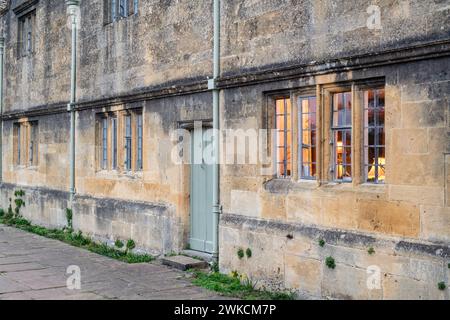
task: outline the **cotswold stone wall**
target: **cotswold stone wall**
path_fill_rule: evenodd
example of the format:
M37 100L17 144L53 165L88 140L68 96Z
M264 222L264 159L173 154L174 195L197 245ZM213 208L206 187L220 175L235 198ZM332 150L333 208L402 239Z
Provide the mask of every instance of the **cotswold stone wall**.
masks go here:
M176 219L174 209L161 204L151 204L137 201L101 198L78 195L74 198L73 209L73 228L87 234L97 240L113 245L116 239L120 239L124 241L131 239L135 241L139 249L158 256L183 249L183 225ZM0 196L1 207L6 210L9 204L9 199L12 199L12 208L14 208L14 192L21 189L26 193L23 198L25 205L20 212L22 216L35 224L51 228L63 228L68 226L66 210L69 206L69 193L48 188L19 186L14 184L2 184Z
M377 235L296 224L283 223L240 216L224 215L221 222L221 271L226 272L238 271L256 282L259 287L294 290L301 298L312 299L414 299L450 299L448 290L442 291L438 290L438 283L450 281L450 270L447 263L450 258L450 247L446 244L437 244L425 242L410 241L397 237L384 237ZM252 248L252 257L239 259L236 253L239 248ZM332 256L336 266L333 270L326 266L325 259ZM319 245L319 239L325 240L324 248ZM368 251L371 247L375 250L371 255Z
M262 175L261 165L226 165L221 172L221 199L224 209L220 231L221 258L220 265L226 271L237 270L262 283L296 289L302 293L318 297L347 298L448 298L448 291L440 292L436 286L440 281L448 282L450 238L450 211L448 199L449 176L448 171L449 135L450 59L444 58L430 61L411 62L393 66L321 76L313 76L268 84L231 88L224 93L224 112L223 125L228 128L240 129L265 128L265 107L274 108L266 98L273 92L294 92L311 86L321 93L321 88L338 80L340 85L378 77L384 77L386 92L386 184L374 185L362 183L339 184L324 178L320 183L280 179ZM379 266L382 273L382 285L379 291L368 290L366 268L372 265ZM240 248L253 250L253 258L240 260L236 254ZM336 270L330 270L324 265L327 256L333 256L338 264ZM321 249L318 244L321 235L330 244ZM326 102L319 97L318 107L326 111ZM366 252L371 246L378 253L372 256ZM326 140L317 144L322 153ZM352 241L345 240L350 236Z
M242 0L222 1L221 63L224 75L240 75L245 70L250 71L265 70L281 66L316 63L361 54L373 53L396 48L448 38L449 13L448 2L439 0L427 1L418 0L398 1L387 0L369 1L328 0L314 1L263 0L259 1ZM203 80L212 75L212 1L139 1L139 11L137 15L104 26L103 0L82 1L80 15L79 46L78 99L88 101L127 94L161 86ZM64 1L38 1L36 8L36 22L34 54L27 58L17 58L18 18L12 10L29 0L13 0L7 14L3 17L6 42L6 69L5 112L65 104L69 99L70 75L70 30ZM368 7L375 4L380 8L382 29L367 29L367 22L370 16L367 12Z
M437 282L449 282L450 200L450 105L450 18L449 0L307 1L269 0L222 0L221 64L223 73L218 82L221 92L221 128L226 129L267 129L268 95L276 93L290 94L307 89L318 94L319 107L325 107L321 89L375 80L386 85L386 184L377 186L362 183L338 184L322 178L321 184L281 180L261 174L260 164L221 165L220 194L223 211L220 228L220 268L225 272L236 270L267 286L294 289L308 297L355 298L449 298L448 293L437 290ZM210 121L212 117L212 94L208 92L206 78L212 74L212 1L139 1L138 15L104 25L102 0L82 1L78 47L76 167L76 197L74 205L74 223L76 228L101 239L134 238L139 247L155 253L177 252L187 246L190 227L190 167L171 163L170 153L174 144L169 133L184 124L199 120ZM6 39L5 60L5 101L3 119L3 183L0 194L1 207L6 208L14 190L23 188L26 192L24 215L37 223L54 227L64 226L69 186L69 116L66 110L70 94L70 33L64 1L39 1L13 0L6 14L1 18ZM96 157L96 118L99 113L142 108L144 126L143 169L139 174L120 174L99 170ZM39 159L37 167L18 167L13 160L13 126L18 120L39 121ZM18 17L13 10L26 3L36 5L35 41L32 56L17 58ZM366 283L370 266L379 266L381 289L368 290ZM380 28L367 28L369 5L377 5L381 13ZM236 253L239 248L253 250L252 258L238 259ZM336 269L327 269L324 261L330 255L336 259ZM317 246L321 237L327 242L324 248ZM368 248L373 246L375 255L367 255Z

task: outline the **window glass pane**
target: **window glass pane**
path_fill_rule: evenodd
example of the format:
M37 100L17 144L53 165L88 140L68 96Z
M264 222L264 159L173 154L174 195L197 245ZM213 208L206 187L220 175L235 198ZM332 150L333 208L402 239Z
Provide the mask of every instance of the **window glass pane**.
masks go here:
M112 144L111 148L112 158L112 169L117 169L117 118L113 117L111 121L111 138Z
M108 144L107 146L108 141L107 138L108 122L106 118L102 119L102 169L106 170L107 168L107 163L108 157L107 159Z
M303 130L309 130L310 128L310 115L308 114L303 114L301 120L302 118L302 126Z
M143 130L142 115L138 114L140 115L137 115L137 169L142 171L143 165L142 159L143 155Z
M127 170L131 170L132 146L131 125L131 116L125 116L125 169Z
M36 166L38 163L38 126L36 121L32 121L34 122L30 122L30 132L29 153L29 165L34 166Z
M285 99L279 99L278 101L277 99L276 106L276 114L279 115L284 115L285 111L285 107L284 109L285 103Z
M345 92L341 93L337 93L333 95L333 109L338 111L333 113L333 126L332 130L334 131L334 163L335 179L343 181L352 181L352 175L351 169L352 161L352 148L351 150L352 142L352 97L351 92ZM367 119L368 115L365 116Z
M310 145L312 144L311 135L312 132L308 130L304 131L303 130L302 139L302 144L305 145Z
M284 130L285 126L285 119L284 115L279 115L281 116L277 116L277 124L276 122L277 129L282 130Z
M17 125L17 164L21 165L21 145L22 141L21 136L21 124Z
M351 129L344 130L339 130L335 131L335 157L336 179L338 180L351 181L351 166L352 162L351 153L351 139L352 141L351 133Z
M292 146L291 127L292 125L290 112L291 106L289 97L284 99L276 99L276 108L275 112L276 116L277 144L277 157L276 161L278 165L278 171L277 175L280 177L288 177L291 173L291 144Z
M299 100L299 117L300 121L299 126L300 138L299 145L301 146L299 154L299 174L302 179L312 179L316 177L315 162L316 154L315 156L316 149L314 148L316 141L316 97L301 97Z
M364 121L364 135L365 153L364 158L367 175L366 182L381 183L385 181L385 173L384 169L385 161L385 132L384 128L385 116L384 104L385 94L384 89L380 89L376 90L367 90L364 94L364 110L366 115Z

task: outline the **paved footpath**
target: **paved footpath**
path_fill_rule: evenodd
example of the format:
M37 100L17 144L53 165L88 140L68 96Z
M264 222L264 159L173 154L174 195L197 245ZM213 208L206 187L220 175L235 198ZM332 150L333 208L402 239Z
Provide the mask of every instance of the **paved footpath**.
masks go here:
M192 285L185 273L161 265L157 263L132 265L124 263L83 250L54 240L48 239L12 228L0 225L0 300L5 299L71 300L106 299L154 299L158 300L171 299L181 300L192 299L220 299L218 295ZM70 275L66 273L69 266L78 266L81 271L81 290L69 290L66 283Z

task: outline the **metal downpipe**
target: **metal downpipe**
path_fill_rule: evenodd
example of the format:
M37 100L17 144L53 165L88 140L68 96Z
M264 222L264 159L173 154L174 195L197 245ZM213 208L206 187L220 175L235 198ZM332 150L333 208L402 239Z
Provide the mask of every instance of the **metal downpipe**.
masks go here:
M68 110L70 113L70 201L69 205L72 210L73 202L76 190L75 187L75 136L76 133L75 126L76 125L75 120L76 115L75 111L76 95L76 74L77 66L76 62L77 56L77 14L80 4L80 0L65 0L68 7L68 11L71 19L71 26L72 30L71 35L72 40L71 55L71 95L70 102L68 106Z
M3 34L0 38L0 118L1 116L0 123L0 184L3 183L3 174L2 176L3 169L2 165L3 161L3 153L2 149L3 141L3 89L4 77L3 77L4 55L4 48L5 40L3 36Z
M219 222L221 210L219 189L220 185L219 165L220 161L220 136L219 132L220 128L220 91L217 87L217 81L220 76L220 0L214 0L214 9L213 13L214 17L214 36L213 59L213 121L214 139L213 143L214 147L214 158L215 160L213 168L213 237L213 257L214 261L218 262L219 256Z

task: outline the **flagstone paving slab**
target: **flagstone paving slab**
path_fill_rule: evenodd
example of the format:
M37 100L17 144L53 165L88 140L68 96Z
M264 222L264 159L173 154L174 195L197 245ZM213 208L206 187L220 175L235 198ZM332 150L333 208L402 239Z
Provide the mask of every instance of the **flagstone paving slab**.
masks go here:
M204 289L192 285L185 273L157 263L159 262L142 264L128 264L95 254L86 250L74 247L58 241L45 238L6 226L0 225L0 300L102 300L111 299L134 300L160 300L164 299L187 300L215 300L221 297ZM67 286L67 282L70 276L67 272L68 266L78 266L80 271L80 289L71 290Z

